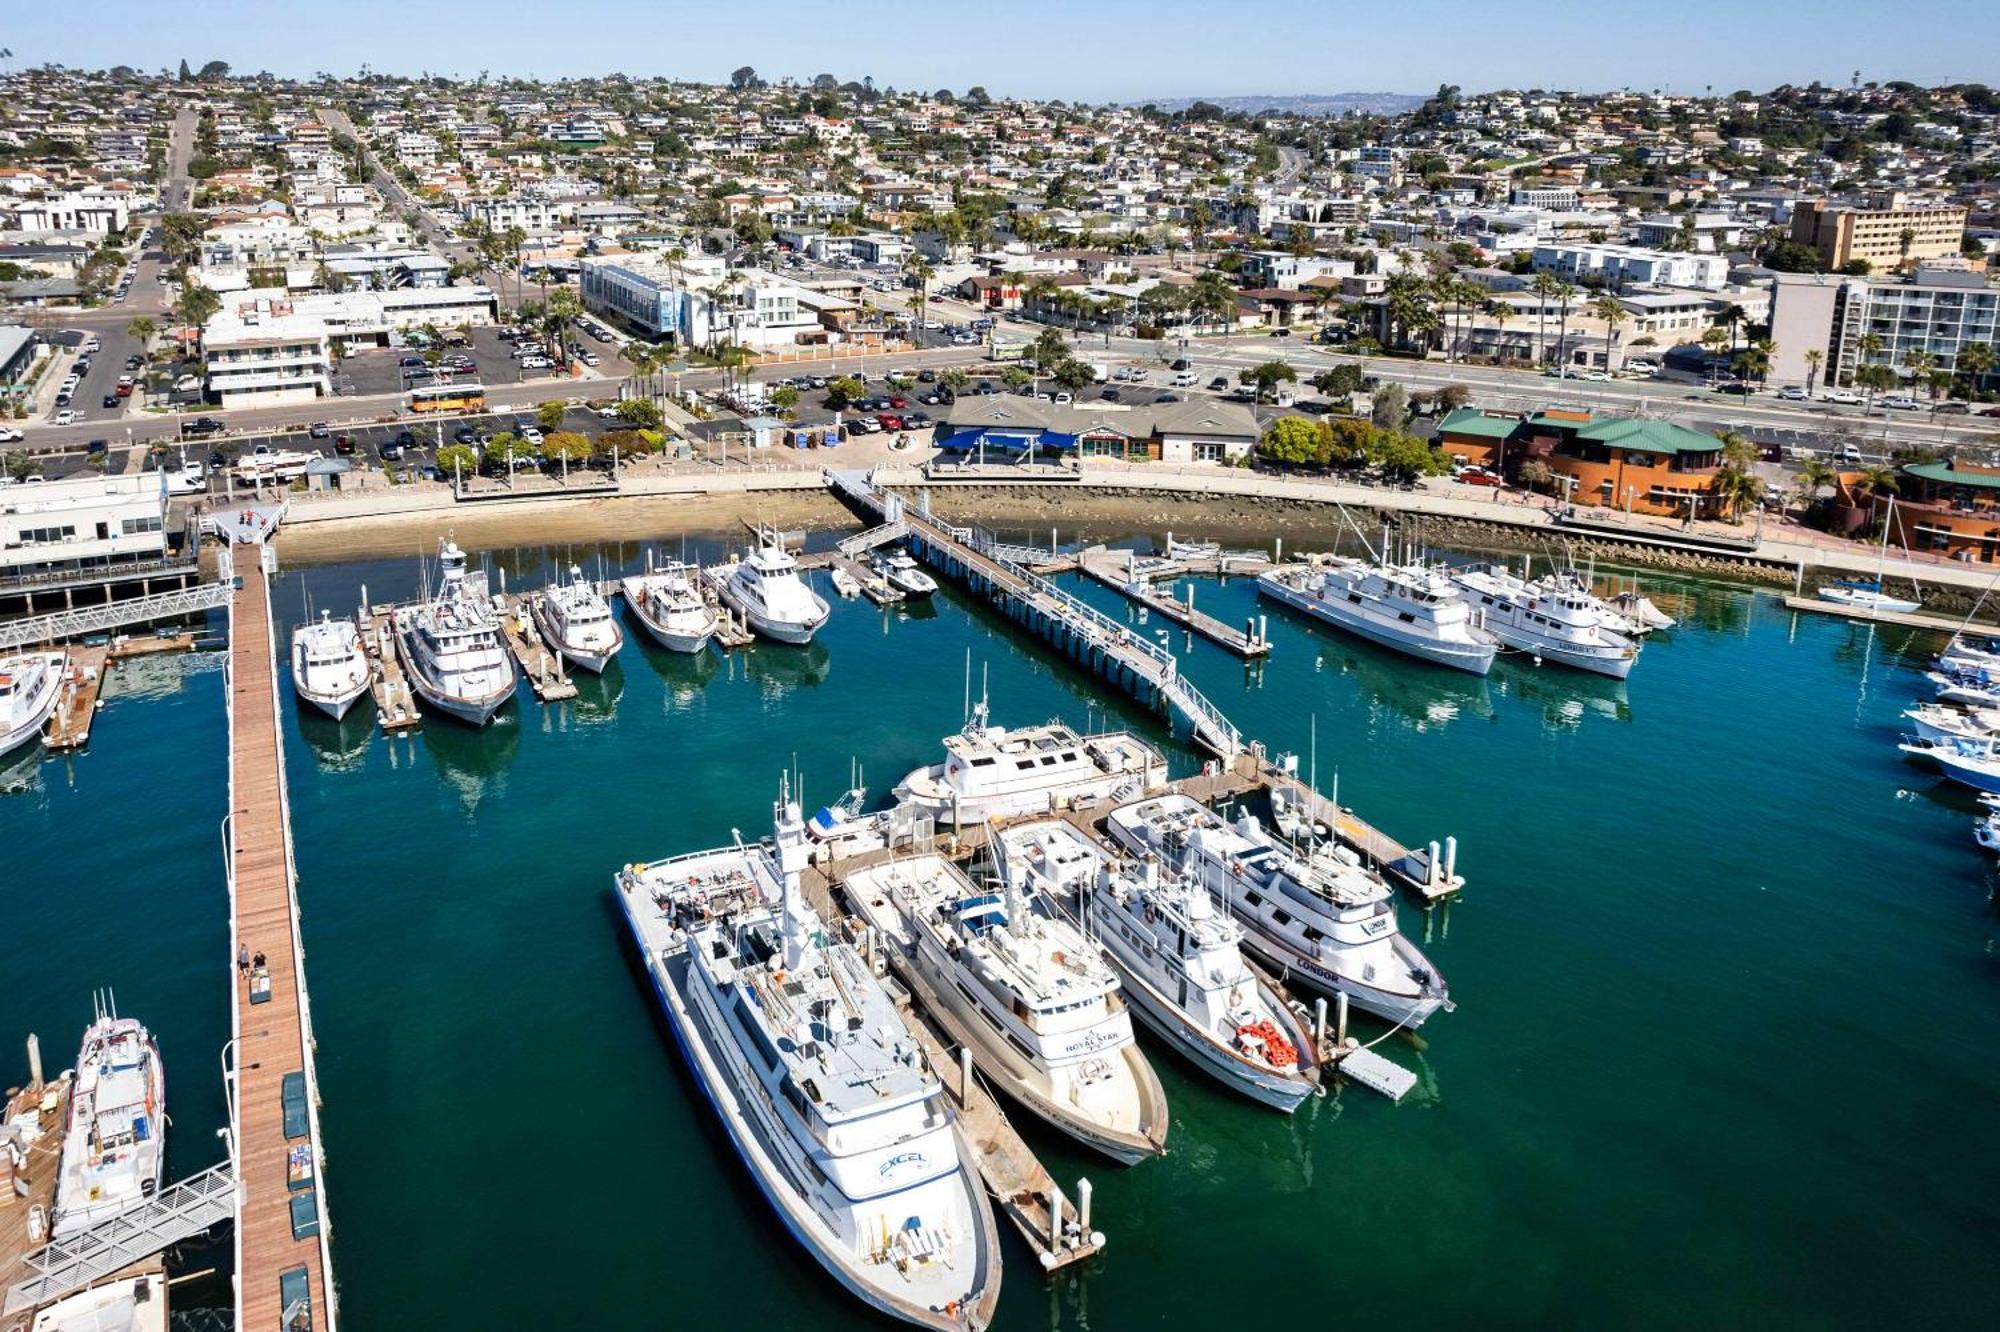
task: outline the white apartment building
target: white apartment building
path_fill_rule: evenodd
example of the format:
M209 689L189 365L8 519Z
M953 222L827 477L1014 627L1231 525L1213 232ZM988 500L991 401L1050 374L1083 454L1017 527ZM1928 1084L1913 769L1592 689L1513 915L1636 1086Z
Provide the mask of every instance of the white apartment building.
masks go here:
M130 220L131 198L126 192L109 190L85 190L0 204L0 220L7 229L42 232L85 232L103 234L123 230Z
M801 299L802 287L790 280L757 268L736 270L741 277L732 282L719 259L692 259L676 265L645 256L586 258L581 263L579 287L586 311L618 317L650 338L672 338L680 346L703 346L726 338L757 349L781 350L826 336L813 303Z
M1653 285L1718 290L1728 282L1728 262L1721 256L1652 250L1629 246L1586 244L1541 243L1533 250L1532 265L1535 272L1549 272L1575 282L1591 279L1614 285Z
M2000 348L2000 291L1976 272L1919 268L1911 278L1862 278L1815 274L1777 274L1771 313L1772 336L1778 347L1770 379L1777 384L1805 383L1809 369L1804 356L1808 348L1821 352L1818 384L1852 385L1855 370L1867 362L1885 364L1902 371L1913 351L1929 355L1936 370L1955 371L1958 353L1972 342ZM2000 371L1988 371L1979 384L1984 389L2000 388ZM1871 335L1880 340L1881 350L1870 355L1862 340Z
M1509 190L1509 204L1514 207L1530 208L1557 211L1573 211L1580 208L1580 191L1574 185L1537 185L1533 186L1517 185Z
M531 233L554 231L575 223L578 202L572 198L555 199L523 196L483 196L466 199L459 204L460 215L469 222L482 222L495 233L517 227Z
M392 333L429 324L444 327L492 324L496 315L497 301L490 288L463 286L291 295L275 289L260 289L225 298L224 306L203 329L203 346L208 368L206 391L225 408L305 402L332 394L335 346L387 345Z
M0 484L0 578L74 570L85 566L137 562L162 558L166 548L164 525L168 501L162 472L111 476L82 475L30 484Z
M440 150L437 140L427 133L402 132L397 135L394 144L394 151L399 162L413 169L434 167L439 160Z

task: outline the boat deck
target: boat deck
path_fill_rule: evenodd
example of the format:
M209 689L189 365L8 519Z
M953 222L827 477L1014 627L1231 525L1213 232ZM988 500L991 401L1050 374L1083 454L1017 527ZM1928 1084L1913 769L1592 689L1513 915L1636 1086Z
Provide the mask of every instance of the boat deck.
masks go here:
M542 593L500 594L500 629L508 650L525 675L538 700L544 704L576 697L578 689L565 670L563 657L543 640L534 620L533 603Z
M237 1229L237 1327L332 1326L328 1251L309 1008L295 893L277 690L277 663L267 580L254 547L239 548L240 585L232 597L229 660L230 769L229 864L233 921L226 968L236 989L233 1002L236 1153L240 1183ZM231 967L237 948L264 953L270 982L268 999L252 1005L246 980ZM295 1235L296 1201L304 1196L316 1222L302 1238ZM308 1321L299 1324L285 1306L303 1295ZM298 1074L291 1124L287 1114L285 1081Z

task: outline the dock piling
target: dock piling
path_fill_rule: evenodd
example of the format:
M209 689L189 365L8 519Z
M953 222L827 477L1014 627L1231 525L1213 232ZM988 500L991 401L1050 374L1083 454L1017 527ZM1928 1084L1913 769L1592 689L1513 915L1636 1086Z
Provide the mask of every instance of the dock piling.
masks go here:
M1078 1225L1088 1235L1090 1227L1093 1187L1088 1177L1080 1177L1077 1183L1078 1207Z
M1336 994L1336 1044L1344 1046L1347 1039L1349 1016L1349 996L1343 991Z
M44 1084L44 1074L38 1036L31 1032L26 1038L26 1050L29 1073L29 1087L36 1089L41 1088Z

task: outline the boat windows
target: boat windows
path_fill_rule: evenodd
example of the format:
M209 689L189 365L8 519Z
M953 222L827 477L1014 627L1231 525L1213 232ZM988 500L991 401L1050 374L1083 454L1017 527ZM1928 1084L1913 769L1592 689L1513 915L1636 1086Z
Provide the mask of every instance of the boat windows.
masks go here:
M1033 770L1036 766L1036 761L1032 758L1026 759L1016 760L1016 764L1017 770Z
M984 757L977 757L970 760L970 766L977 768L980 767L990 766L996 763L997 759L990 756Z
M1402 621L1408 623L1413 623L1415 619L1415 615L1411 612L1399 612L1398 618Z
M1273 912L1272 920L1279 926L1288 926L1292 921L1292 917L1284 909L1278 909Z

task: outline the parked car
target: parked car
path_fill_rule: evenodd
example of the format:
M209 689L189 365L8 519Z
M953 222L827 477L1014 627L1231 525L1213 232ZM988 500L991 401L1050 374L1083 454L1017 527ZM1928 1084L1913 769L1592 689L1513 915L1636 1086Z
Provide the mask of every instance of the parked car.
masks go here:
M1970 405L1962 401L1947 401L1937 405L1934 410L1937 415L1970 415Z
M1822 394L1822 400L1828 404L1843 405L1860 405L1863 400L1861 396L1849 390L1843 389L1833 389Z
M885 413L878 418L883 429L892 431L904 429L903 419L897 415Z
M311 438L318 439L328 438L330 434L330 429L327 423L323 421L315 421L309 427L308 433Z
M74 410L65 408L57 412L52 423L57 426L64 426L73 424L80 418L80 414Z
M181 427L182 434L186 436L200 437L220 433L225 427L221 421L205 416L185 421Z
M1472 466L1461 469L1455 474L1454 479L1464 484L1499 488L1504 485L1504 480L1499 474L1484 467Z
M1887 409L1910 411L1921 410L1921 402L1911 395L1895 394L1883 397L1880 401L1880 405Z
M116 390L103 394L101 406L106 409L116 409L120 404L120 398Z
M22 430L0 425L0 443L10 443L23 441L24 437Z
M1808 401L1809 397L1803 388L1796 386L1785 386L1776 393L1776 398L1783 401Z
M108 441L104 439L93 439L86 444L86 455L105 455L108 451Z

